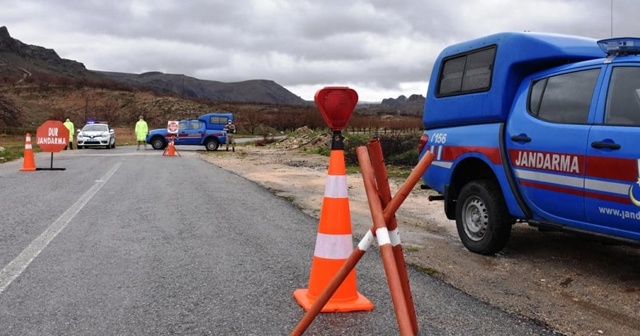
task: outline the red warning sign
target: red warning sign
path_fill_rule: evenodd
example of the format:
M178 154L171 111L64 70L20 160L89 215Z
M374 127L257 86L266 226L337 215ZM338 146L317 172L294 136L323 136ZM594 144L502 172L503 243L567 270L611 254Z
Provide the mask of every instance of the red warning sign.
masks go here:
M172 134L178 133L179 126L179 122L177 121L168 121L167 128L168 133L174 133Z
M53 120L47 120L37 129L36 138L36 144L45 152L60 152L68 145L69 135L69 131L61 121Z
M334 130L341 130L345 128L348 121L351 116L358 101L358 95L356 91L347 87L326 87L316 92L314 99L325 121L330 128Z

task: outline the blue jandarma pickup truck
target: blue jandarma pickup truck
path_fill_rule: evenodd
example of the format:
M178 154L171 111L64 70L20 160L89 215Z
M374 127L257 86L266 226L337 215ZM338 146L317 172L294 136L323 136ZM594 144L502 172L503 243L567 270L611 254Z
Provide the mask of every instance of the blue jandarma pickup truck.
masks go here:
M443 200L446 216L455 221L459 237L466 248L475 253L491 255L506 247L513 224L523 222L540 229L578 233L593 238L630 245L640 245L640 38L616 38L601 40L562 35L514 32L496 34L446 47L436 60L431 76L423 114L424 133L421 140L421 156L428 150L435 154L435 160L423 176L424 186L439 192L434 198Z
M226 132L223 130L230 120L233 122L233 113L209 113L201 116L196 119L186 120L179 120L178 133L169 133L168 129L155 129L150 131L146 138L146 142L151 145L154 149L164 149L167 145L173 136L174 141L174 145L198 145L205 146L206 150L211 151L217 150L220 144L226 143Z

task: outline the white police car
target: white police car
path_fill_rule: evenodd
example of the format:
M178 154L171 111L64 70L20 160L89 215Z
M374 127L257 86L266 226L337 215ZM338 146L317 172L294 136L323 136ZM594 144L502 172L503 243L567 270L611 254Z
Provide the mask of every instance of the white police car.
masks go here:
M89 147L103 147L108 149L116 147L116 138L115 131L105 123L88 123L78 132L77 139L77 148L81 149Z

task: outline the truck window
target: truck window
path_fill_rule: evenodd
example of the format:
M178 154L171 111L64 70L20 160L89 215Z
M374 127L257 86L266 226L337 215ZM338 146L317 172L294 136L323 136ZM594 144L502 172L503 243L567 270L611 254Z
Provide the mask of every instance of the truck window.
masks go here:
M209 119L209 124L216 124L223 125L227 125L228 121L229 118L225 116L211 116Z
M605 124L614 125L621 125L640 126L640 67L613 67L610 83L608 90L605 111Z
M488 90L490 87L494 61L495 59L496 46L495 46L444 60L441 73L439 77L438 90L438 95L442 96L482 91Z
M600 69L592 69L588 70L580 71L545 78L534 82L530 90L529 100L528 105L529 113L543 120L558 123L566 123L581 124L587 122L590 107L596 82Z
M192 120L190 123L190 129L195 130L197 130L202 128L202 122L197 120Z

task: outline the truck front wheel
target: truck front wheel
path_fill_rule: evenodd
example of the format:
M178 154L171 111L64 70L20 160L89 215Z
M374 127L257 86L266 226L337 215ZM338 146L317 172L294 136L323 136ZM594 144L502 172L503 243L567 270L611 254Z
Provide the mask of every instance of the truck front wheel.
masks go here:
M157 137L153 137L150 142L152 147L153 148L157 150L164 149L166 146L166 140L161 136L155 136Z
M205 146L208 152L209 151L214 151L218 149L219 145L219 144L218 140L214 139L209 139L205 141Z
M505 248L511 233L511 219L499 187L496 183L488 180L470 181L462 188L456 202L456 225L459 236L464 246L472 252L484 255L492 255Z

